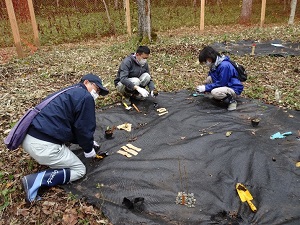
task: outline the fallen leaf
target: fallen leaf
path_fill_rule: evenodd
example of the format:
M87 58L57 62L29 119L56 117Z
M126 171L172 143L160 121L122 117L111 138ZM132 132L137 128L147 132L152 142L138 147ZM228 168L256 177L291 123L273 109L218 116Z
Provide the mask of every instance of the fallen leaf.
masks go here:
M95 214L95 212L93 206L83 206L82 208L84 213L88 214L92 214L90 215Z
M232 131L227 131L226 133L226 137L229 137L232 133Z
M17 209L17 215L21 215L24 216L24 217L29 215L29 209L23 208L25 209Z
M72 214L64 214L63 217L63 223L61 224L69 225L73 225L77 224L78 220L77 218L78 218L76 215Z
M300 162L297 162L296 165L296 167L300 167Z

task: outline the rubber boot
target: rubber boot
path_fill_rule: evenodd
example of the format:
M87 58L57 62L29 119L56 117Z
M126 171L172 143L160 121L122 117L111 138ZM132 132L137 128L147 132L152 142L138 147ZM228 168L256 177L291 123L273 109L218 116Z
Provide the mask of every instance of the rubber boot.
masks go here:
M237 106L237 102L236 101L232 96L233 95L227 94L227 96L223 99L221 100L228 105L228 111L231 111L236 110Z
M22 183L26 196L25 198L27 202L31 202L35 200L37 196L38 189L42 186L46 186L50 187L69 182L70 178L70 169L50 169L34 174L30 174L22 178Z

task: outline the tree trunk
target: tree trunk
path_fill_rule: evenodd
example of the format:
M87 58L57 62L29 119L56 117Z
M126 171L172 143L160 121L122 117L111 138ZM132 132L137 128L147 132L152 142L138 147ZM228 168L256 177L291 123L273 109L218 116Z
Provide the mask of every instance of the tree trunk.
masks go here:
M292 0L291 3L291 10L290 17L288 23L290 25L294 24L294 19L296 10L297 0Z
M103 0L103 2L105 9L109 24L110 34L115 35L116 31L115 27L110 17L110 16L107 5L105 1L106 0Z
M251 20L252 8L252 0L243 0L242 4L242 8L240 18L240 24L250 24Z
M150 42L152 41L151 34L151 23L150 8L150 0L146 0L145 11L146 11L145 13L146 19L145 30L145 34L147 35Z
M137 0L138 8L138 34L141 42L143 39L147 39L150 43L151 41L151 26L150 7L150 0Z

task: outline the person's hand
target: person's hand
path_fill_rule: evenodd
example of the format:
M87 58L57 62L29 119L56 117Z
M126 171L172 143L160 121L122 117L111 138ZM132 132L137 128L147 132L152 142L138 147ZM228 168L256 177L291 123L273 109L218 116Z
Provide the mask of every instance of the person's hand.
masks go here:
M206 80L205 80L204 84L208 84L213 83L211 76L207 76Z
M154 91L153 89L150 93L152 97L156 97L158 95L158 91L154 89Z
M97 151L100 149L100 145L95 141L93 141L93 149Z
M88 153L84 152L84 156L87 158L95 158L96 157L96 153L94 149L94 147L91 152Z
M149 93L146 89L139 87L138 86L136 90L143 96L141 97L148 97Z
M201 85L197 87L196 90L201 93L204 92L205 92L205 85Z

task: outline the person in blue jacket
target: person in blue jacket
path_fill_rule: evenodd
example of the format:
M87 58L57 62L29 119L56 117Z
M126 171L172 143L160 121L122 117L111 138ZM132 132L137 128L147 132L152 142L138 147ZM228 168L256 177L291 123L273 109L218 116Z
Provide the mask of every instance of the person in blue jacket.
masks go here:
M138 95L144 98L149 96L149 92L152 97L156 97L155 89L155 85L150 75L149 68L147 61L150 54L150 49L146 46L139 46L135 52L124 58L119 67L116 78L115 77L114 83L118 92L125 98L123 102L129 105L131 104L130 97L138 97ZM150 91L145 90L146 85Z
M238 73L231 63L229 61L229 56L220 55L216 50L209 46L205 46L200 52L199 57L199 63L205 63L210 69L204 85L200 85L196 88L198 92L210 92L214 99L220 100L229 105L227 109L230 111L236 110L237 106L237 102L236 100L237 96L241 94L243 90L244 86L238 78Z
M66 143L71 143L78 144L83 150L86 158L92 158L97 156L94 148L97 146L93 136L96 128L95 107L95 101L99 95L105 96L110 92L102 85L102 81L97 75L91 74L84 75L80 82L51 100L39 113L32 121L22 145L23 149L40 164L48 166L51 168L44 171L28 175L22 178L22 183L26 196L26 202L33 202L37 197L38 189L42 186L53 186L66 183L77 180L83 177L86 172L86 168L82 161L70 150ZM54 94L48 96L47 98Z

